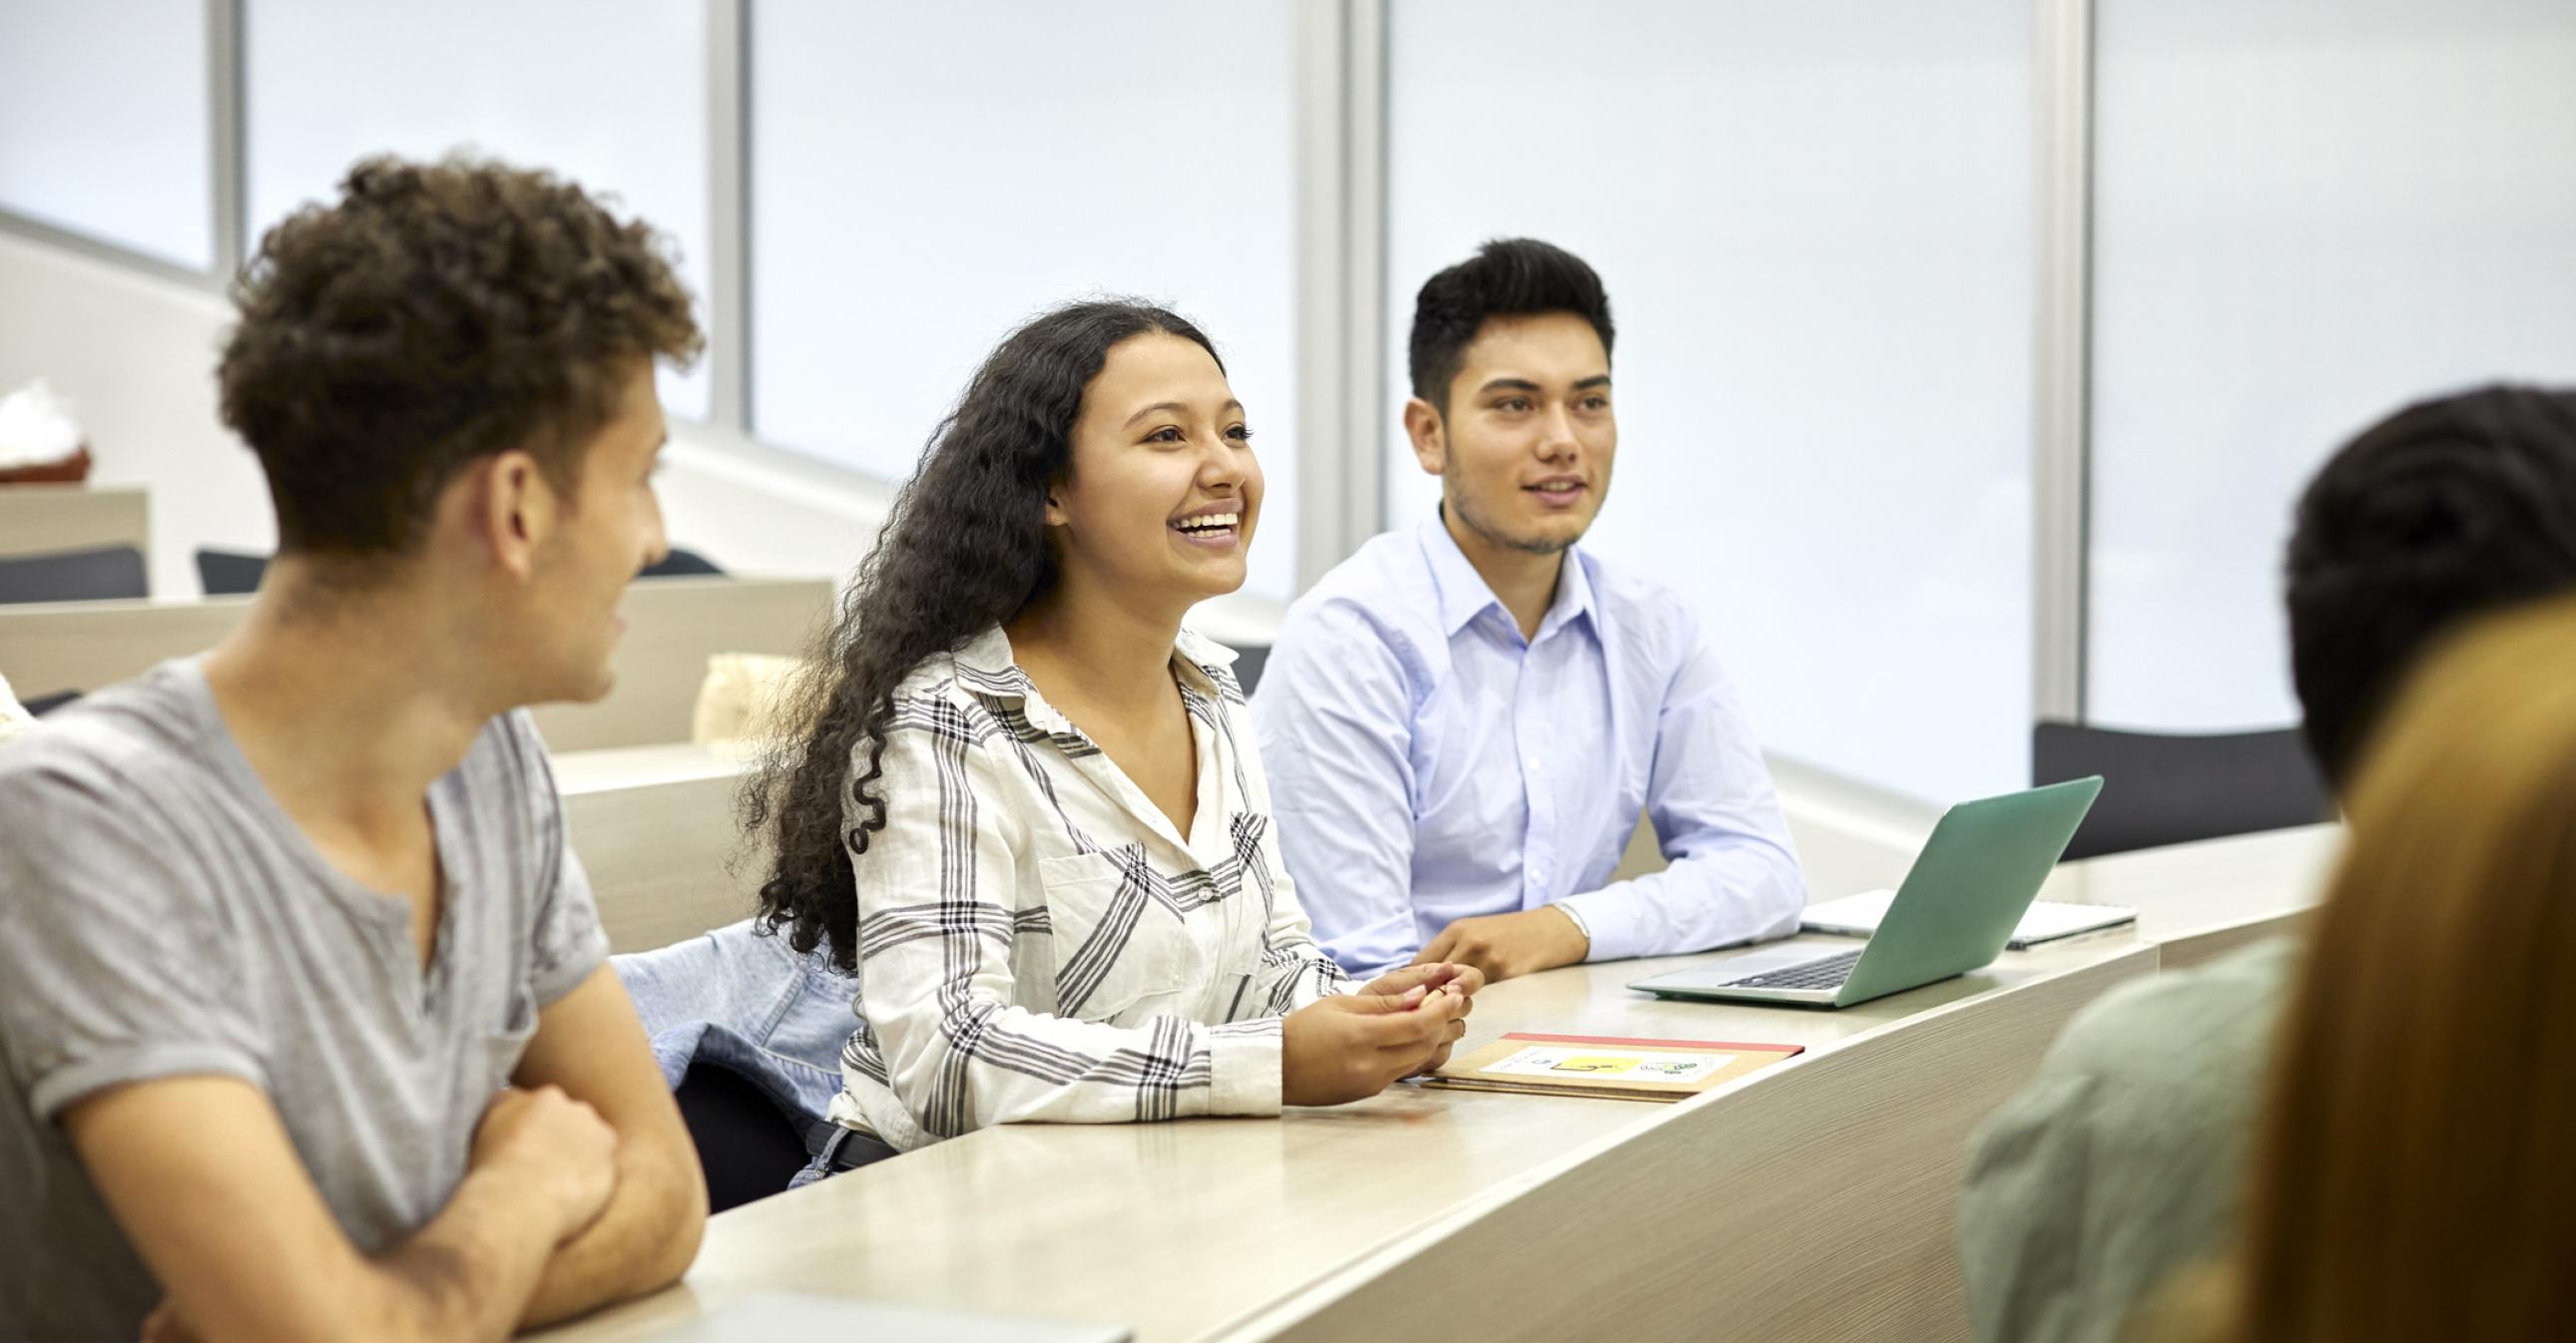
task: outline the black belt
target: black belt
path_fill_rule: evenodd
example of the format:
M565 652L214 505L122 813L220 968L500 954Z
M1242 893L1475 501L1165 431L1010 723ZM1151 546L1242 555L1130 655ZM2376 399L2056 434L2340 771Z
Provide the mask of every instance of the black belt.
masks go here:
M826 1139L821 1155L824 1166L831 1174L839 1174L897 1155L896 1150L875 1135L836 1125L836 1131Z

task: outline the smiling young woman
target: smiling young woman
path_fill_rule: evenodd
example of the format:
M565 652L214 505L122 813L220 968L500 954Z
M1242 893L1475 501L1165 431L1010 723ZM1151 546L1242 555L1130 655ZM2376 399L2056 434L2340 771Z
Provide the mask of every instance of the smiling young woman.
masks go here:
M1265 783L1227 651L1181 626L1190 606L1243 584L1264 487L1246 415L1207 336L1174 313L1132 302L1087 302L1049 312L1012 335L987 359L908 484L796 701L803 726L746 794L748 819L775 840L762 917L804 952L823 947L866 986L832 1116L846 1135L817 1159L816 1175L1002 1122L1103 1122L1244 1113L1359 1099L1444 1060L1482 975L1455 965L1414 966L1359 989L1315 946L1278 854Z

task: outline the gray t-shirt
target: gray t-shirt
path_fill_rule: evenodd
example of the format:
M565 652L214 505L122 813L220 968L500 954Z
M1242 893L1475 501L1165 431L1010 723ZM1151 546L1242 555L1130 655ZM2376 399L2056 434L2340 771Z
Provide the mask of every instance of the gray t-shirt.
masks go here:
M409 902L361 887L329 866L275 802L228 734L197 662L191 658L79 702L0 751L0 1038L12 1103L0 1107L0 1318L13 1338L130 1340L162 1293L109 1214L56 1121L76 1101L116 1084L181 1075L239 1076L267 1093L333 1214L362 1253L394 1244L433 1218L462 1178L478 1117L512 1072L545 1007L601 965L607 949L584 873L569 848L546 757L523 713L494 719L428 797L444 879L444 909L429 966L416 955Z
M2113 992L2075 1016L2028 1086L1994 1114L1975 1138L1960 1206L1959 1250L1977 1343L2107 1343L2168 1275L2216 1250L2237 1221L2246 1156L2277 1022L2297 961L2297 944L2285 937L2256 944L2197 968L2155 976Z

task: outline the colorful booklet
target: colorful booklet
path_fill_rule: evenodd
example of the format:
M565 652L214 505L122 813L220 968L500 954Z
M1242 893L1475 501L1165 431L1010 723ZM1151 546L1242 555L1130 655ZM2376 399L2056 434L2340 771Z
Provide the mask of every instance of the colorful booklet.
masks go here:
M1665 1102L1676 1101L1804 1052L1800 1045L1580 1036L1514 1032L1462 1059L1454 1059L1425 1080L1424 1085L1462 1089Z

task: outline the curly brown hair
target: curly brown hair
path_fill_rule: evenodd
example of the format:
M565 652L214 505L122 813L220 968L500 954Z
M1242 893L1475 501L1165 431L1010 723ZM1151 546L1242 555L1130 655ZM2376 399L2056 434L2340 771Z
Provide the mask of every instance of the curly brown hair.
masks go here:
M429 164L374 156L350 169L338 204L306 206L270 230L232 288L239 315L218 368L222 416L260 458L277 514L280 551L380 557L409 553L424 538L438 493L471 461L514 448L529 450L556 490L577 491L583 446L610 420L632 361L660 356L686 364L704 343L661 236L640 221L621 221L577 185L548 174L460 156Z

